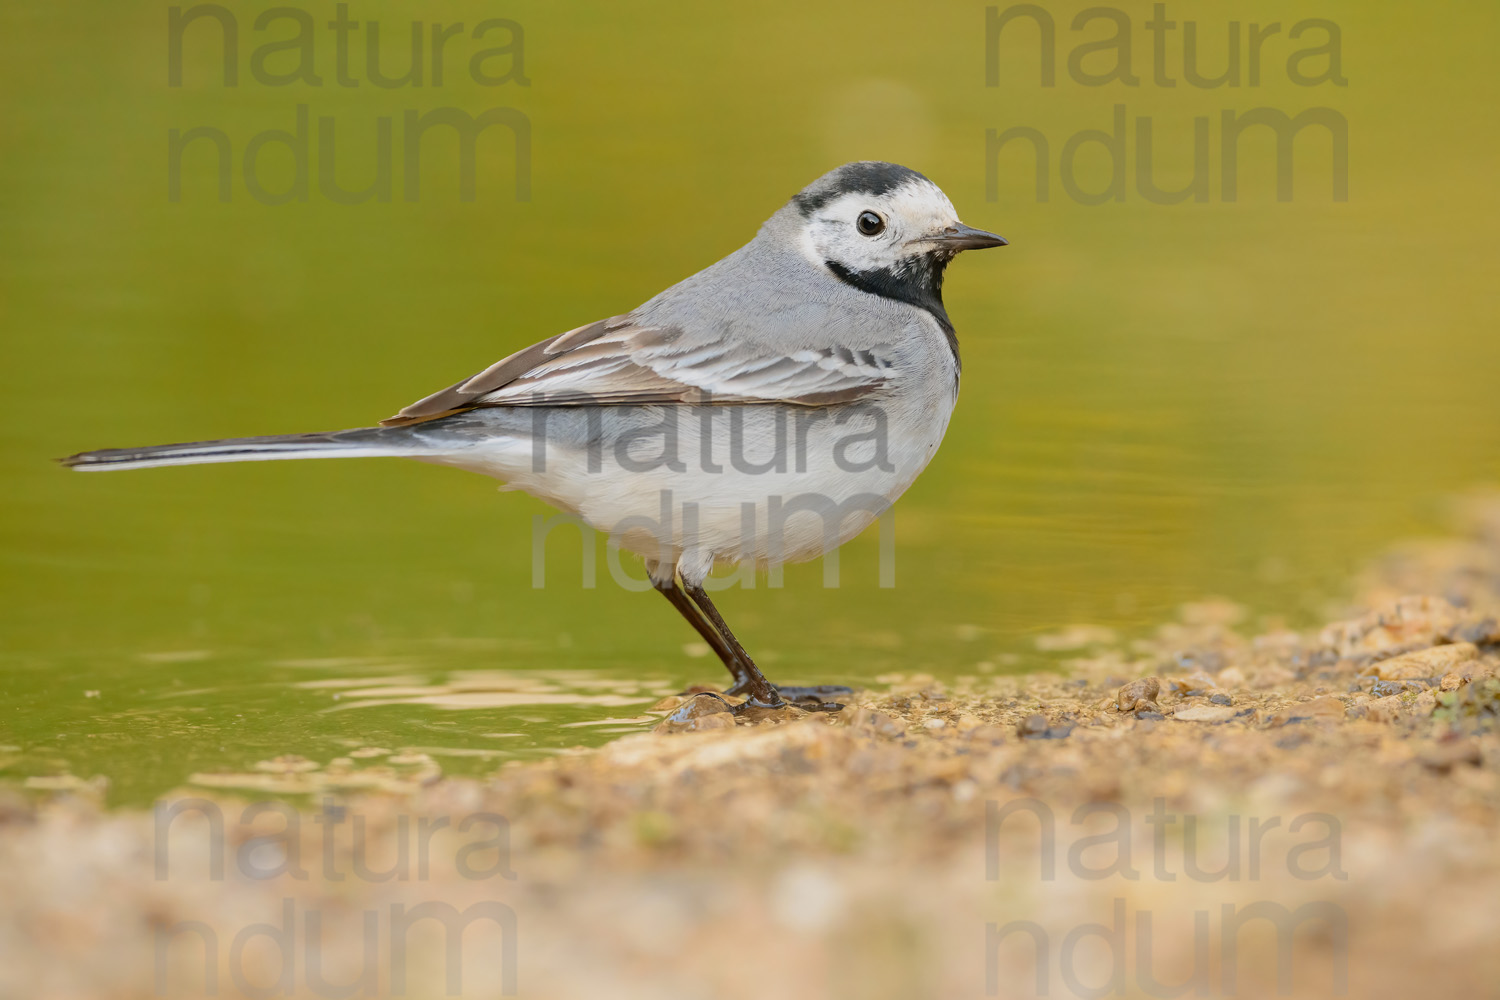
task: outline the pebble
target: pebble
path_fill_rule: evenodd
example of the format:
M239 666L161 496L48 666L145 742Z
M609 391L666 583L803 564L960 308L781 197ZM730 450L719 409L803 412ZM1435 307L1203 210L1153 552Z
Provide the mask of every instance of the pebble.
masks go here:
M1213 705L1200 705L1189 707L1179 708L1172 717L1180 721L1215 723L1227 721L1235 716L1236 712L1233 708Z
M1161 680L1153 675L1126 684L1119 691L1116 697L1116 709L1121 712L1139 712L1143 710L1155 710L1161 687Z
M1374 663L1366 670L1384 680L1408 680L1441 677L1455 672L1455 668L1477 659L1479 654L1477 647L1473 643L1461 642L1408 653Z
M700 693L694 695L674 710L655 727L653 731L660 734L691 732L734 728L735 720L731 708L721 697L712 693Z
M1040 714L1032 714L1021 720L1017 726L1017 733L1023 738L1036 739L1046 737L1050 726L1045 716Z

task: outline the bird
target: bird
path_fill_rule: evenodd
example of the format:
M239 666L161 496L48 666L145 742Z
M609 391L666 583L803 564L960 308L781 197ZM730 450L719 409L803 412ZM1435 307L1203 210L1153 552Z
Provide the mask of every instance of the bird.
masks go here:
M960 222L953 204L937 185L915 170L883 161L846 162L818 178L776 210L747 244L631 310L543 339L369 427L331 432L251 437L81 452L60 461L82 471L284 459L402 457L487 474L580 519L643 560L651 583L687 621L728 668L740 707L782 709L790 699L815 709L838 710L839 703L821 701L828 688L802 689L772 685L728 625L705 586L714 568L732 565L755 572L820 557L856 535L886 511L928 465L945 434L957 401L961 365L957 336L942 299L944 271L961 251L1008 245L1004 238Z

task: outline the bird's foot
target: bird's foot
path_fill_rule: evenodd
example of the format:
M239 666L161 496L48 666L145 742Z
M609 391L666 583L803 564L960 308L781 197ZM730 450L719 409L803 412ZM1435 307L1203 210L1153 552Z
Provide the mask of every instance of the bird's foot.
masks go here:
M761 709L775 709L790 706L811 712L836 712L842 710L843 704L828 699L832 697L852 694L853 689L842 685L786 686L772 685L771 689L778 698L774 703L757 697L751 691L752 683L748 679L735 684L724 691L726 695L747 696L747 700L742 707Z
M854 693L852 688L840 685L813 685L811 686L779 686L775 688L782 698L798 706L810 710L836 711L842 708L842 704L829 700L836 697L846 696Z

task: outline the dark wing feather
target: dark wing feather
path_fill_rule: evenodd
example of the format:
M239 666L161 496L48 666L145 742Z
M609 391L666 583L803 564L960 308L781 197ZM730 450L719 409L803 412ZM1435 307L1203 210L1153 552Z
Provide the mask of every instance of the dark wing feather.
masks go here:
M722 336L688 343L676 328L638 325L631 316L618 316L572 330L518 351L474 376L408 406L381 424L389 426L420 422L462 410L488 406L749 403L779 402L809 406L850 401L883 388L896 373L889 361L889 347L802 349L779 355Z

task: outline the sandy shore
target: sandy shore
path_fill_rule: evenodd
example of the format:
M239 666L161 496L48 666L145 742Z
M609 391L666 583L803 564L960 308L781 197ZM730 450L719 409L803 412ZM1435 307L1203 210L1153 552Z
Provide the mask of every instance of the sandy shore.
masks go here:
M1191 606L1150 640L1125 644L1103 630L1079 628L1043 641L1072 654L1069 676L979 677L949 687L914 675L856 695L841 715L784 712L740 725L711 697L666 699L661 730L538 763L508 765L486 781L447 779L430 758L372 747L335 761L268 760L252 775L202 775L152 812L102 809L86 781L0 791L0 995L22 997L346 995L588 997L1332 996L1493 995L1500 981L1500 840L1500 501L1475 501L1458 538L1394 552L1361 583L1359 612L1311 633L1244 634L1238 608L1220 601Z

